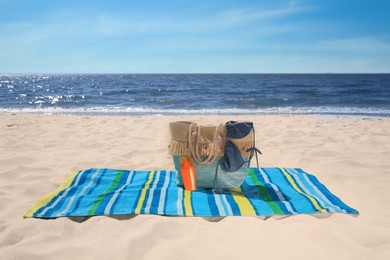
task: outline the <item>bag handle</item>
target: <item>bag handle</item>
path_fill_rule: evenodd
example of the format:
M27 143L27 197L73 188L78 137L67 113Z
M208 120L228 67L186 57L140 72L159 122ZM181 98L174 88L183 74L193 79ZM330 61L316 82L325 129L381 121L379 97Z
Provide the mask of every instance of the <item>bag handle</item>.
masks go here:
M221 128L224 126L220 123L216 128L213 138L209 155L204 159L202 160L201 156L199 154L200 131L201 128L195 123L191 123L189 127L188 140L192 158L194 159L196 163L201 164L209 164L213 162L217 157L216 146L219 133L221 133ZM195 139L195 147L194 147L192 139ZM196 130L192 129L196 128ZM193 138L194 134L195 138Z

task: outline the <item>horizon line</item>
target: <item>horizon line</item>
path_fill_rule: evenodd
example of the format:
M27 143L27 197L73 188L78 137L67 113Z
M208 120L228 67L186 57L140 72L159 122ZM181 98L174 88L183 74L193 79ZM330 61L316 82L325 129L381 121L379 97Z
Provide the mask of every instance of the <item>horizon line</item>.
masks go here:
M0 72L0 75L4 75L8 74L13 75L274 75L296 75L300 74L313 75L363 75L390 74L390 72L7 72Z

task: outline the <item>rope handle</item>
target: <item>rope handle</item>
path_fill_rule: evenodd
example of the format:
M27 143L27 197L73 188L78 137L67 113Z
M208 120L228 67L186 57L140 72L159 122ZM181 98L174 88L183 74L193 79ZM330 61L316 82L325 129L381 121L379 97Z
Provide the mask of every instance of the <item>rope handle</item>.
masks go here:
M203 161L199 153L200 131L200 126L195 123L191 123L189 129L188 137L190 152L191 150L191 155L195 162L199 164L209 164L213 162L217 157L216 147L218 136L221 132L222 124L219 124L216 128L211 145L211 149L209 154ZM193 136L195 133L195 141L194 139L195 146L195 148L193 144ZM192 130L196 127L196 131Z

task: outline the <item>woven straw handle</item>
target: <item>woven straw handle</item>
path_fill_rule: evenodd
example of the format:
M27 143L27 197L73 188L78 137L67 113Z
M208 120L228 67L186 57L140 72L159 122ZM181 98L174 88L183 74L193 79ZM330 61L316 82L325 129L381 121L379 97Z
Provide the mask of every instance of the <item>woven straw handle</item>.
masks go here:
M204 159L199 155L199 153L200 131L201 127L194 123L191 123L189 129L188 138L189 146L191 153L192 158L194 159L196 163L201 164L209 164L213 162L217 157L217 153L216 151L218 136L221 132L223 130L221 130L223 125L219 124L216 128L213 138L211 147L209 155Z

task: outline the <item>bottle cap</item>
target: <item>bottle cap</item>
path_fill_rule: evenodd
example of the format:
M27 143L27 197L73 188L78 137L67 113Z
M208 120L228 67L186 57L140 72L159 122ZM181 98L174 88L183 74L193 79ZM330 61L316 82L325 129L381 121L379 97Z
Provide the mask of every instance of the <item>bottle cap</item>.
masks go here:
M184 157L180 159L180 164L182 168L190 167L192 163L190 158L186 157Z

